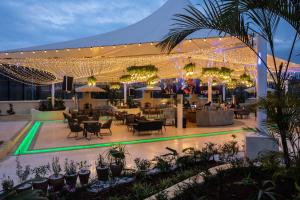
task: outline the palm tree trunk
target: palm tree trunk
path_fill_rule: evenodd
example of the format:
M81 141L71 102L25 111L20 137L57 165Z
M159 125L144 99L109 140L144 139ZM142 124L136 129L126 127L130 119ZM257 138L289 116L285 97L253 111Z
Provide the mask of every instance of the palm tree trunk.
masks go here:
M290 162L291 162L289 155L289 151L287 143L286 130L281 131L283 130L281 130L280 133L282 146L284 155L284 162L287 168L291 167L290 166Z

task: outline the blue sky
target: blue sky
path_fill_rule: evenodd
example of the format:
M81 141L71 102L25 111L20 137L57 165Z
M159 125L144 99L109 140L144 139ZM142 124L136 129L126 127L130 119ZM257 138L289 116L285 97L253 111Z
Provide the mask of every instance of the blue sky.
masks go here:
M63 41L73 39L89 36L117 29L136 22L149 15L165 3L167 0L0 0L0 25L2 30L0 32L0 50L12 49ZM279 57L287 58L287 49L292 36L292 30L288 26L283 24L280 33L276 35L276 39L279 51L278 52ZM295 62L300 63L300 56L292 58ZM198 3L202 0L192 0L193 3ZM300 52L300 45L297 45L297 52Z

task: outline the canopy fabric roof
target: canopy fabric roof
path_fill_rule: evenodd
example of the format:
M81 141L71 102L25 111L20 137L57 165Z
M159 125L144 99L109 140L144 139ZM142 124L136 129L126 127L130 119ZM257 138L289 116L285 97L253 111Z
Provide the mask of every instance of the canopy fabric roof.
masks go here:
M55 82L60 82L65 75L74 77L76 81L86 81L86 78L92 75L96 77L99 82L117 82L120 76L126 74L126 68L133 65L143 65L152 64L159 68L158 76L161 78L174 78L182 74L181 70L185 64L192 62L196 63L196 72L200 72L201 68L210 66L217 67L226 67L233 68L238 73L243 73L246 71L255 77L257 59L255 54L239 40L233 37L226 37L222 38L216 37L206 38L207 32L203 31L193 35L188 39L183 42L169 54L164 53L156 46L157 42L161 41L169 31L170 26L174 23L173 19L175 14L187 12L183 9L192 3L188 0L169 0L158 10L148 17L136 23L125 28L107 33L81 39L58 43L33 47L11 50L0 53L0 63L33 68L53 74L56 77ZM292 63L290 69L298 70L299 66L296 64ZM286 61L277 58L278 63ZM267 59L272 63L270 57ZM46 85L51 82L45 82Z

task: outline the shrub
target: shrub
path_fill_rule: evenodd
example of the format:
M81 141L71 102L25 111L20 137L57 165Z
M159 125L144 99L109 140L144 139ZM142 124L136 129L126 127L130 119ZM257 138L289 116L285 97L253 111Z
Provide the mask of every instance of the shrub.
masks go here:
M145 198L150 196L154 191L155 193L155 191L152 185L150 185L146 183L136 183L138 184L134 184L131 191L132 193L132 194L129 199L136 200L141 200L145 199Z
M146 159L137 158L135 159L134 160L135 164L138 170L139 171L143 171L147 170L151 167L151 163L150 161Z

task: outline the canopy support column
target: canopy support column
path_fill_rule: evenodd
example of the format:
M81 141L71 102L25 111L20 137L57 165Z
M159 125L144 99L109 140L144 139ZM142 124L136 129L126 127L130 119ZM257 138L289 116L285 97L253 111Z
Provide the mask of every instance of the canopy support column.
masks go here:
M267 41L263 38L261 37L257 37L257 51L260 56L260 59L258 56L257 61L257 79L256 83L257 91L257 101L261 98L266 98L267 96L267 68L264 63L267 63ZM257 115L256 124L258 129L260 130L261 134L266 135L266 131L264 125L263 127L263 122L267 119L267 115L265 110L259 109L257 111Z
M226 88L225 84L223 84L222 91L222 96L223 102L226 102Z
M245 156L251 160L257 159L261 154L272 151L278 151L279 149L278 145L274 139L267 135L267 131L263 123L267 119L267 115L266 111L262 109L258 109L257 112L256 125L260 133L251 132L247 134L245 142ZM261 98L267 98L267 72L268 74L267 67L267 41L262 38L261 36L256 37L257 52L260 57L257 58L257 80L256 84L257 88L257 102Z
M51 88L51 100L52 108L54 108L55 104L55 83L52 83Z
M209 78L208 83L208 102L212 102L212 78Z
M182 129L183 127L183 94L177 94L177 127L178 129Z
M124 103L126 106L127 102L127 85L128 84L124 83Z

